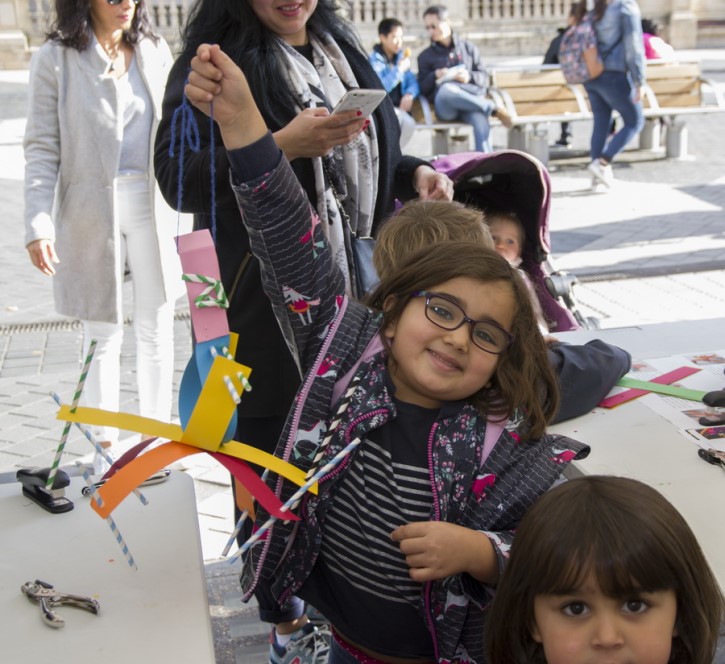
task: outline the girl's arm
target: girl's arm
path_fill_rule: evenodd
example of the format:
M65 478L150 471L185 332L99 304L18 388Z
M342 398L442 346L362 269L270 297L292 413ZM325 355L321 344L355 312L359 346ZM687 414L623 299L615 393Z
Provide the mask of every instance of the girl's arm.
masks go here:
M342 273L335 267L319 221L297 179L273 139L254 101L243 73L217 46L201 45L194 60L185 91L190 101L205 114L210 113L213 99L214 117L228 153L234 176L241 184L235 185L241 213L250 238L250 247L261 263L263 285L288 343L302 370L306 370L313 362L325 336L325 331L336 314L345 291Z

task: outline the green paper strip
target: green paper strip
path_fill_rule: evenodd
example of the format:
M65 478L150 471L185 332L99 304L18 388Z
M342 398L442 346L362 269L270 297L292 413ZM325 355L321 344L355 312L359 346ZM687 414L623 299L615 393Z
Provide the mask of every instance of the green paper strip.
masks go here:
M617 383L618 386L643 390L694 401L701 401L707 392L694 390L671 385L665 385L652 382L634 379L624 376Z

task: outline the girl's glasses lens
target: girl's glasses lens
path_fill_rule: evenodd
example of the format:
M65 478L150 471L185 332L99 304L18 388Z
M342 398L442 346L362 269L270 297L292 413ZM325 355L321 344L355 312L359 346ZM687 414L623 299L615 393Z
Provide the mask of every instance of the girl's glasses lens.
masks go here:
M121 4L122 1L123 3L123 0L106 0L109 5L113 6ZM140 2L140 0L132 0L133 4L138 5Z

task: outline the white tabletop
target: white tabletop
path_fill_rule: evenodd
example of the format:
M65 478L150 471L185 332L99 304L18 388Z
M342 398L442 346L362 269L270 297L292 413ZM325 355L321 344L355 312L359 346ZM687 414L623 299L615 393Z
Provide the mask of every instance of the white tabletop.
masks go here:
M2 660L6 662L52 662L56 664L77 664L82 661L94 661L106 664L137 662L211 663L215 661L192 478L174 471L166 482L141 489L150 502L145 508L132 494L112 514L139 568L135 572L128 564L107 523L90 508L89 499L81 496L82 478L74 478L64 494L76 504L71 512L52 515L23 495L20 483L0 484L0 531L3 543L0 558L0 625ZM53 584L58 591L93 597L101 604L99 616L67 605L54 609L66 624L58 630L48 626L42 620L40 608L21 593L21 584L38 579Z
M659 490L681 513L694 531L721 586L725 589L725 532L722 509L725 504L725 472L716 466L707 463L698 456L696 444L685 439L672 424L635 399L610 410L597 408L590 414L550 427L549 431L565 434L590 445L591 453L588 458L572 465L573 473L621 475L641 480ZM629 350L634 359L650 359L672 355L710 351L725 348L725 319L654 325L606 330L593 330L556 334L564 342L581 343L596 337Z

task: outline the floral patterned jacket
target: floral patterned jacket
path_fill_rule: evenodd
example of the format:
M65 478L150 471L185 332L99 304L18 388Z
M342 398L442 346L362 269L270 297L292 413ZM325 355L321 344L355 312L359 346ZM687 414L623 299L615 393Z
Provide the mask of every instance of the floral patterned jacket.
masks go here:
M383 351L367 356L366 349L380 332L380 315L346 296L343 279L334 264L318 219L300 187L284 157L274 169L253 180L234 186L253 251L262 264L263 284L304 377L276 454L307 471L335 416L340 400L334 397L351 372L359 382L335 432L316 465L325 463L358 436L364 441L367 432L396 416L394 403L385 383L386 363ZM561 436L545 435L541 440L522 443L516 421L497 426L486 421L469 403L463 402L455 415L434 423L427 443L433 501L431 520L443 520L485 532L495 547L500 569L504 568L515 528L529 506L557 480L570 460L587 456L588 446ZM241 581L247 599L257 583L269 583L280 603L299 590L315 565L324 531L324 520L335 485L344 479L350 456L320 481L318 496L307 494L297 512L302 520L285 524L278 522L246 554ZM424 584L419 606L431 633L439 662L483 662L483 627L485 611L494 589L463 574ZM284 501L298 488L275 476L267 482ZM486 431L497 438L489 457L482 459ZM261 525L269 516L259 507L256 526ZM241 151L259 149L258 143Z

